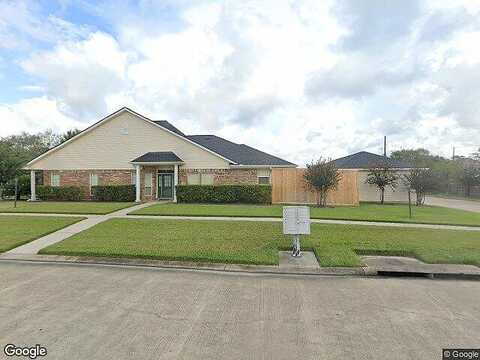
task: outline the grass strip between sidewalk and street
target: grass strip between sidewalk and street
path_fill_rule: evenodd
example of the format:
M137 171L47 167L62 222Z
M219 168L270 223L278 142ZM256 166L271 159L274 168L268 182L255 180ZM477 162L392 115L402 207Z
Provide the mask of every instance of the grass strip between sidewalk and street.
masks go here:
M65 202L51 201L45 201L33 202L21 201L17 202L17 206L15 209L13 201L0 201L0 213L44 213L67 214L96 214L100 215L109 213L129 207L136 205L132 202L94 202L90 201L76 202L63 201Z
M480 226L480 213L432 206L412 206L413 218L409 218L408 204L387 204L383 205L371 203L361 203L358 207L348 207L344 206L323 208L311 207L311 218L318 219L329 219L363 221L411 223ZM183 216L230 217L282 217L282 205L254 205L232 204L225 205L207 204L184 204L164 203L150 206L129 213L129 215Z
M84 219L81 217L46 217L24 216L0 216L0 253L7 251L59 230Z
M278 264L278 251L289 249L291 238L282 234L282 224L274 222L226 221L147 219L111 219L40 251L41 254L51 254L79 256L124 257L169 260L248 264ZM480 231L464 231L348 225L312 224L312 235L302 237L302 248L313 250L322 266L358 266L362 264L358 254L382 254L402 256L414 256L425 262L434 263L470 264L480 266Z

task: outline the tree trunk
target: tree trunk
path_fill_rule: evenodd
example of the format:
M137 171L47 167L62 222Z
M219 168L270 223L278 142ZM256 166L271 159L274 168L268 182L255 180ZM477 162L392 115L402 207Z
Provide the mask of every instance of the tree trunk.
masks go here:
M423 205L425 196L424 193L417 191L416 192L416 206L420 206Z
M381 203L383 206L384 202L384 196L385 190L383 189L381 189Z
M465 197L470 197L470 185L468 184L466 185L465 186Z
M317 207L321 207L321 198L320 191L317 191L316 194L316 199Z

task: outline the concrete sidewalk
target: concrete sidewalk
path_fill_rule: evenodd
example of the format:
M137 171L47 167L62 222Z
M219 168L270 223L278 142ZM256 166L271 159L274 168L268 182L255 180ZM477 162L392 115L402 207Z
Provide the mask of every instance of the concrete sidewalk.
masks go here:
M354 225L369 226L414 228L439 229L454 230L480 231L480 226L477 227L473 226L445 225L406 223L390 222L345 220L325 219L311 219L311 223L326 224ZM168 216L146 215L125 215L116 217L121 218L126 218L133 219L137 218L150 219L164 219L189 220L234 221L248 221L271 222L283 222L282 218L245 217L230 217L208 216Z
M102 216L112 218L144 219L165 220L186 220L221 221L247 221L270 222L282 222L283 218L265 217L231 217L209 216L168 216L146 215L128 215L128 212L152 205L148 203L120 210L114 213L103 215L74 214L36 213L0 213L1 216L20 216L75 217L84 217L88 218ZM408 223L372 221L350 220L319 219L311 219L311 223L326 224L355 225L368 226L393 227L412 228L438 229L451 230L474 231L480 231L480 226L443 225L439 224L430 224Z

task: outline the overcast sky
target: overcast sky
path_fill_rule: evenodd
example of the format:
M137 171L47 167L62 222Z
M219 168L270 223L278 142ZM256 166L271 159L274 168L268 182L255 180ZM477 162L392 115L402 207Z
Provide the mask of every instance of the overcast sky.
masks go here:
M245 143L302 165L320 156L333 158L364 150L382 153L383 134L389 137L389 150L422 146L447 157L456 145L457 154L467 155L480 146L480 1L466 0L414 1L410 0L266 1L187 1L181 0L153 1L6 1L0 0L0 137L25 131L81 129L125 105L152 119L167 119L188 134L213 133L239 143Z

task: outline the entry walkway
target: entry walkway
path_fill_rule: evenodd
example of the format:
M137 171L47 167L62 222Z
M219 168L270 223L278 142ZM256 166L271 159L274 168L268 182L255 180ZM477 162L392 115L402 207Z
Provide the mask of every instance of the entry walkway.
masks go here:
M86 217L88 218L62 229L47 235L11 250L4 254L14 254L31 255L36 254L43 248L59 242L80 232L90 228L100 223L112 218L125 216L128 212L140 209L151 205L151 203L145 203L103 215L89 215L85 216L81 215L75 215L78 217ZM72 215L51 214L47 214L49 216L70 216ZM37 216L46 214L29 214Z

